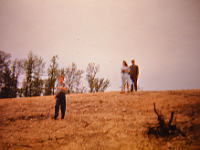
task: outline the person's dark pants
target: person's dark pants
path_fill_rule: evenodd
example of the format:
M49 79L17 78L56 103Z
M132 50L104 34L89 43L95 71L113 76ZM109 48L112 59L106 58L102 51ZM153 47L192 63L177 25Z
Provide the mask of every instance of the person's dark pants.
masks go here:
M64 94L62 95L58 95L56 96L57 100L56 98L55 112L55 118L57 118L59 113L59 108L61 104L61 114L62 120L64 118L66 109L66 98Z
M136 92L138 90L137 83L137 79L132 79L131 77L133 84L131 86L131 91L133 91L133 86L134 84L134 88Z

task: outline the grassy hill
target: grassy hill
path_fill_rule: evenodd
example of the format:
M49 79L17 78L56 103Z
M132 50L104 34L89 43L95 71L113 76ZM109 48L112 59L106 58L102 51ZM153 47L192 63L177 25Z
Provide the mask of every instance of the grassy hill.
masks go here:
M27 150L37 149L76 150L92 149L99 150L105 149L106 150L127 150L144 149L148 150L159 149L178 149L185 150L189 149L194 150L200 150L200 90L180 90L178 91L143 91L130 93L110 92L90 94L91 93L85 94L67 95L67 112L64 120L61 120L60 113L57 120L53 120L50 118L54 115L55 107L55 100L54 96L8 99L0 99L0 149L3 150L12 149ZM155 115L153 104L155 101L156 107L161 110L166 120L170 119L171 112L174 111L174 122L186 136L179 135L166 137L162 137L148 136L147 132L148 126L152 126L158 123L156 113Z

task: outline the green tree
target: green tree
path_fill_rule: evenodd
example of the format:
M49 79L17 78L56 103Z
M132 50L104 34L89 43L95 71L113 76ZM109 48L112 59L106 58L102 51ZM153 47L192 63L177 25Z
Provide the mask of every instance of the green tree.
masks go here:
M65 75L64 72L64 68L60 68L62 69L57 69L57 73L56 74L55 79L52 80L51 76L48 77L45 81L44 95L49 95L53 94L54 89L50 87L52 87L52 85L51 81L57 81L56 80L57 76L60 75ZM55 82L54 83L54 88L55 86Z
M45 64L46 63L44 63L42 58L41 57L37 58L39 57L35 57L35 66L34 70L33 85L33 96L40 96L41 94L42 92L43 94L43 88L44 82L41 77L43 74L44 76L45 70L44 72Z
M55 84L58 74L58 63L57 62L58 56L56 55L52 57L50 67L49 65L48 72L48 77L50 80L50 86L51 96L53 94L54 95L55 88Z
M26 77L24 80L23 78L22 85L20 92L21 96L23 96L27 97L28 96L27 93L28 85L27 84Z
M65 69L63 68L59 69L58 70L58 75L62 75L65 76Z
M35 63L34 56L32 52L29 52L28 57L28 59L24 61L24 69L26 73L26 86L23 88L27 88L25 90L24 96L27 97L29 96L30 97L32 96L33 80L33 76L34 66L35 68L34 63Z
M40 96L43 92L43 90L44 80L41 79L37 77L34 77L33 84L33 94L31 95L36 96Z
M86 71L87 72L86 79L88 82L89 87L89 91L90 93L94 93L95 91L95 78L96 74L100 71L99 65L95 66L95 64L93 63L89 63Z
M3 80L3 85L1 89L1 97L4 98L11 98L12 96L12 89L10 88L11 86L11 71L8 66L5 66L5 68L2 74Z
M82 76L84 72L85 71L77 69L77 65L74 63L72 63L72 65L67 67L65 70L65 80L67 87L67 92L68 94L75 93L79 93L83 91L83 90L80 85L81 85L81 80L83 76Z
M24 61L22 60L15 59L12 63L11 69L12 71L11 77L12 81L12 87L11 85L12 91L12 97L16 97L17 95L18 89L17 91L18 87L17 89L18 81L19 76L23 73L24 63Z
M45 80L45 90L44 95L51 95L51 88L50 90L51 84L51 79L49 78Z
M22 88L18 88L17 91L19 97L22 97L23 91L23 89Z
M5 71L6 67L8 67L9 66L11 62L10 57L11 59L11 54L9 53L3 52L5 51L0 51L0 87L3 83L3 72Z
M94 85L95 83L95 91L98 92L103 92L110 86L110 82L107 78L104 82L104 78L98 79L100 78L95 78Z
M26 79L25 81L24 80L22 85L23 89L23 93L25 97L30 96L28 97L35 96L39 96L41 94L43 85L44 82L42 81L41 76L43 75L44 71L43 72L45 63L44 63L42 58L35 55L31 52L29 52L28 57L28 59L24 61L24 69L26 73ZM25 82L26 80L26 83Z
M8 98L12 96L11 94L12 92L10 87L11 85L11 69L10 71L9 66L11 62L10 58L11 56L11 54L9 53L7 53L3 51L0 51L0 97L3 98Z
M99 65L95 65L94 63L89 63L86 71L87 72L86 79L88 82L89 87L89 91L90 93L99 92L104 92L110 85L110 81L108 79L104 80L104 78L100 78L100 80L97 76L96 78L96 74L100 71L100 69Z

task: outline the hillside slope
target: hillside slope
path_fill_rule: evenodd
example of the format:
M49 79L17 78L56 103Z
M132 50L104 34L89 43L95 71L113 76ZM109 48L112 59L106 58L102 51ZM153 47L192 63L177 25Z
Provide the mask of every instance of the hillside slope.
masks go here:
M130 93L112 92L89 94L85 94L67 95L67 112L64 120L61 120L60 113L57 120L52 120L51 118L54 114L55 98L52 96L25 98L11 99L0 99L0 149L2 150L13 149L26 150L38 149L77 150L90 149L103 150L101 149L115 150L119 149L123 150L146 149L150 150L157 149L188 149L195 150L200 149L200 90L180 90L178 91L143 91ZM153 103L155 102L158 109L161 109L166 118L164 119L168 120L172 111L175 111L176 124L182 131L186 133L186 138L180 135L175 137L165 138L157 138L153 136L151 138L146 134L147 126L152 125L157 123L157 117L154 111Z

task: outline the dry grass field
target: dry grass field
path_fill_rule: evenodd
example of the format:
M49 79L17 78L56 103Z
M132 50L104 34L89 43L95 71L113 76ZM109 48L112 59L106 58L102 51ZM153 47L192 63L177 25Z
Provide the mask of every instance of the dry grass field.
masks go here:
M63 150L137 150L141 149L148 150L165 149L196 150L200 150L200 90L180 90L176 91L143 91L128 93L114 92L110 92L90 94L83 94L67 95L67 112L64 120L61 120L60 113L57 120L50 119L54 115L55 107L55 100L54 96L8 99L0 99L0 149L3 150L11 149L18 150L37 150L39 149L46 150L50 149ZM176 124L181 131L185 133L185 136L180 135L171 135L167 137L157 137L153 135L148 136L147 132L148 126L154 126L158 123L156 113L155 115L153 104L155 102L157 108L162 111L162 112L167 122L170 118L171 112L174 111L174 119L173 124Z

